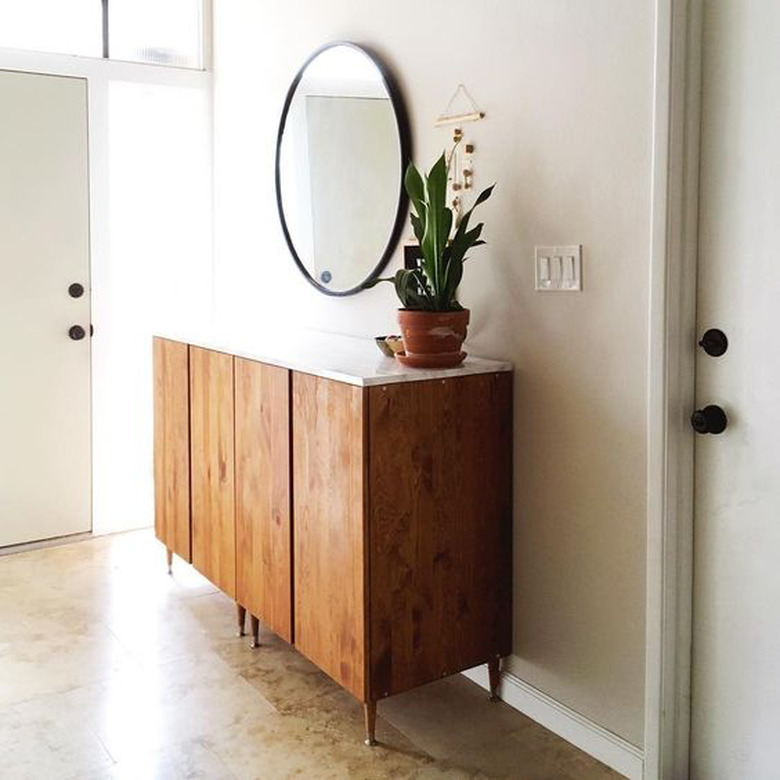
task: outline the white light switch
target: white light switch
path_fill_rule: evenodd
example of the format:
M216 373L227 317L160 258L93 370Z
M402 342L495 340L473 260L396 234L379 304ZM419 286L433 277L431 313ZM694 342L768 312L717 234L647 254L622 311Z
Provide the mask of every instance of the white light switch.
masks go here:
M541 257L539 260L539 266L538 275L539 281L546 283L550 281L550 272L549 257Z
M536 246L535 251L535 290L540 291L581 291L582 287L582 248L580 244L570 246Z

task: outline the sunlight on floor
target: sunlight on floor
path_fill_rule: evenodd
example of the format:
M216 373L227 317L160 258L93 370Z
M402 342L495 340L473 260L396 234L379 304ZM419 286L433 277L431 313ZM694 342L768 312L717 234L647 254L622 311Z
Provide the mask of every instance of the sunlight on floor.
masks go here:
M175 559L173 576L167 576L164 551L148 530L0 557L0 776L12 778L142 779L147 778L453 778L494 777L575 780L616 777L614 773L504 704L491 705L483 691L459 675L380 703L377 735L381 745L371 750L362 745L362 710L356 701L287 644L263 629L260 649L250 650L247 638L236 637L234 604L186 564Z

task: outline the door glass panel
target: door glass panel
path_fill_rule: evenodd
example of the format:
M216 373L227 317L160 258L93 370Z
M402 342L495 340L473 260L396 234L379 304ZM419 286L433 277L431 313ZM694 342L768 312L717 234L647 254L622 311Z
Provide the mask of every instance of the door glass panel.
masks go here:
M114 0L110 0L109 25L110 57L114 59L135 61L179 67L201 68L201 14L202 0Z
M0 0L0 47L32 50L36 51L98 57L102 56L102 8L100 0Z
M109 89L108 220L109 255L96 269L93 308L96 334L93 343L94 360L103 369L94 375L93 413L102 423L94 438L95 517L111 518L116 527L130 528L153 518L153 441L151 336L156 332L186 331L209 322L211 307L211 178L208 94L205 90L114 81Z

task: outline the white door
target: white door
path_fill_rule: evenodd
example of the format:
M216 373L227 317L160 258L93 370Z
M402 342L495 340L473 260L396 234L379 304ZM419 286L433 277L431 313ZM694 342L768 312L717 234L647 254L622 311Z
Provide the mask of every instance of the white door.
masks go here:
M85 80L0 71L0 547L88 531L91 527L90 494L90 378L89 212L87 114L87 86ZM82 328L86 337L75 341L68 332L73 325ZM73 284L81 284L85 293L75 298L68 290Z
M712 327L723 329L729 340L728 351L720 357L710 357L701 350L697 362L697 399L699 408L707 404L721 405L729 418L724 434L697 436L696 459L691 775L696 780L777 780L780 776L780 4L771 0L709 0L703 4L704 24L698 321L700 334Z

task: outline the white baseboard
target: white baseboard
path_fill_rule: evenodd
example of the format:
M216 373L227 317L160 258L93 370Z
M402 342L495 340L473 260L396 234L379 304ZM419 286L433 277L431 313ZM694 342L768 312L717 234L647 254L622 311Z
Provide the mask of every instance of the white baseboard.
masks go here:
M80 533L37 541L33 541L16 545L0 547L0 556L9 555L22 552L26 552L41 549L60 546L93 538L92 531Z
M535 688L509 672L503 671L499 688L499 695L501 699L533 720L631 780L642 780L644 763L643 751ZM465 676L485 689L489 689L487 666L479 666L464 672Z

